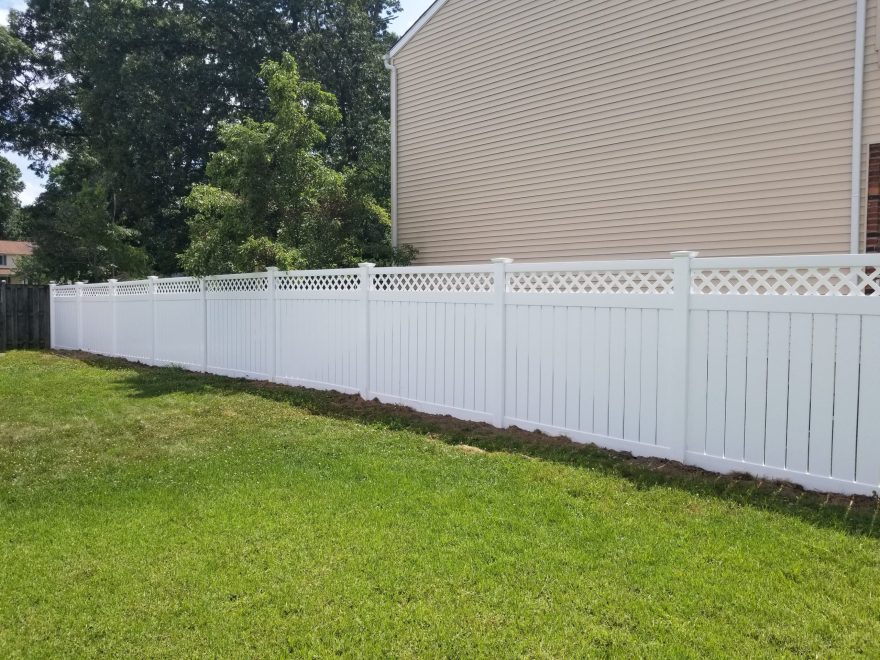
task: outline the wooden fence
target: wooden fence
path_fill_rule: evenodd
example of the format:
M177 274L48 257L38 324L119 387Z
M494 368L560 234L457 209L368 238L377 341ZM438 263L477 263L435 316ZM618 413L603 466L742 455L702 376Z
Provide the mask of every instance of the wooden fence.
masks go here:
M870 494L880 487L880 255L697 258L691 253L675 253L671 260L517 264L502 259L486 265L383 268L258 273L65 286L53 288L53 345L225 375L342 391L458 418L541 431L636 454L669 458L721 472L740 471L763 477L787 479L815 489Z
M48 348L50 341L50 302L48 286L9 284L0 284L0 350Z

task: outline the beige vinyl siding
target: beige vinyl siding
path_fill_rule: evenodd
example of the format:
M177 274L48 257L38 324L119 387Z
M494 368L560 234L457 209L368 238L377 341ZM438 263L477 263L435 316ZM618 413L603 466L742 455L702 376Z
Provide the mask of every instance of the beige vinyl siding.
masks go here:
M398 69L398 240L420 248L420 263L473 262L504 255L522 260L653 257L684 248L700 250L704 255L844 252L849 243L851 113L855 0L775 0L559 1L537 5L523 0L449 0L394 58Z

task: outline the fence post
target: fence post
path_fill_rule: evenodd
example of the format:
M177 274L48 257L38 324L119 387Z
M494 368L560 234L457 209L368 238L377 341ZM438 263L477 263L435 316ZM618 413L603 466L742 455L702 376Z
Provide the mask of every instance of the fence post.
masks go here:
M670 346L672 371L670 375L670 382L672 402L670 435L671 445L675 459L685 463L686 456L688 417L688 374L689 330L691 291L691 261L699 253L690 251L678 251L670 253L673 259L673 320L670 334L672 346Z
M76 305L77 323L77 350L83 350L83 327L82 292L84 283L78 280L75 284Z
M118 343L116 300L117 288L118 279L108 279L111 313L111 354L114 358L118 356Z
M277 286L276 282L278 269L277 267L267 267L267 295L270 312L270 351L269 380L272 382L278 382L278 339L279 335L278 320L277 299L276 290Z
M200 286L202 321L202 373L208 373L208 325L207 302L207 278L203 276L200 280Z
M494 301L493 310L495 334L494 348L492 353L495 364L491 366L490 373L495 375L496 383L489 388L491 395L488 405L493 419L493 425L499 428L505 428L506 363L506 290L507 282L506 267L514 261L508 258L494 258L490 260L493 265Z
M370 320L369 299L371 284L372 268L376 267L374 263L365 262L359 263L360 273L361 317L360 347L361 375L360 396L366 400L370 400Z
M151 357L151 364L155 366L157 363L156 357L157 353L156 349L157 341L157 325L158 327L156 308L156 285L158 278L157 276L148 276L148 283L151 304L152 326Z
M55 290L57 286L57 282L51 281L49 285L49 315L50 319L49 324L49 348L54 350L56 346L56 330L55 315L56 311L55 294ZM3 321L2 317L0 317L0 321Z

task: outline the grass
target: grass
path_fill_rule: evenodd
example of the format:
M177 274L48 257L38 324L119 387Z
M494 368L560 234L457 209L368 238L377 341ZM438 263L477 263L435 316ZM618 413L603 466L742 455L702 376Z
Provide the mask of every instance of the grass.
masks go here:
M96 358L13 351L0 357L0 657L31 656L441 656L844 656L880 654L880 521L875 501L830 498L742 478L724 478L517 432L429 417L351 398L137 366Z

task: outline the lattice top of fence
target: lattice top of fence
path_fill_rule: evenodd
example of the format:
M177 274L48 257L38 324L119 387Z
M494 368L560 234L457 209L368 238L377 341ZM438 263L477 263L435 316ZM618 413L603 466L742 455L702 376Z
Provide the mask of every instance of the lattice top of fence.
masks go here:
M651 270L589 271L580 270L560 271L535 271L510 273L507 278L507 291L514 293L566 293L617 294L667 294L673 292L673 270Z
M213 278L207 278L206 282L207 286L207 291L213 293L234 293L263 292L268 290L268 276L264 274L249 274L238 276L224 276Z
M156 281L156 285L155 292L160 295L196 293L201 293L201 280L194 278L174 278L170 279L160 279Z
M149 283L142 281L135 281L117 284L115 288L117 297L118 296L146 295L150 293Z
M377 272L372 277L371 290L382 292L455 293L488 293L494 291L494 278L491 272L411 272Z
M730 269L705 269L692 271L692 294L799 296L880 296L880 269L862 266L851 267L805 268L752 268Z
M690 274L692 295L813 296L880 297L880 255L830 255L823 256L761 257L692 259ZM544 294L620 294L663 295L675 293L674 260L660 260L527 264L508 265L505 274L505 292ZM496 292L495 268L488 266L442 266L370 269L369 291L387 293L425 293L482 294ZM195 278L168 278L117 283L114 288L105 283L55 286L51 295L55 298L122 296L180 294L196 294L202 292L202 280ZM275 272L275 290L279 292L352 293L362 289L364 275L361 269ZM222 275L205 278L204 286L207 293L269 293L270 274L262 273Z
M57 286L52 288L52 296L56 298L73 298L77 296L76 286L70 285L63 285L61 286Z
M276 278L276 290L281 291L314 292L347 292L356 291L361 287L360 274L356 272L340 273L329 272L325 274L303 273L280 273Z
M109 297L111 289L109 284L90 284L82 287L82 295L84 298L105 297Z

